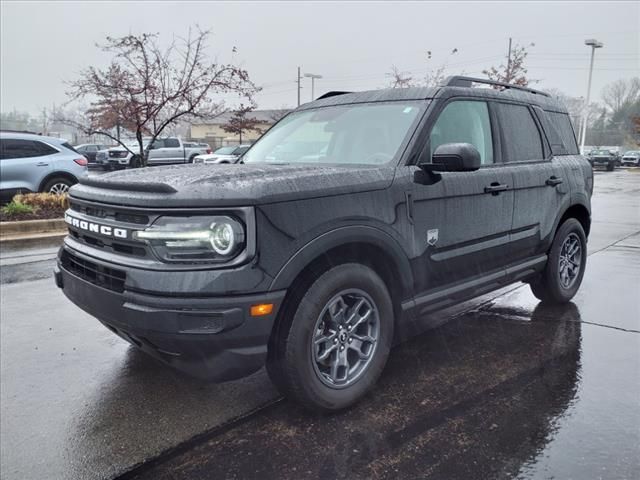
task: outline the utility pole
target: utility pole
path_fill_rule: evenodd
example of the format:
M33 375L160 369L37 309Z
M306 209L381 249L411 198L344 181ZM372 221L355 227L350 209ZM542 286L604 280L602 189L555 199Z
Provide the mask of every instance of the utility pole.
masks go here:
M301 68L302 67L298 66L297 71L297 106L300 106L300 99L301 81Z
M310 73L305 73L304 76L308 78L311 78L311 98L312 102L315 99L314 86L315 79L319 79L323 78L322 75Z
M511 79L511 59L512 43L512 39L510 36L509 40L508 55L507 74L506 83L510 83Z
M595 39L588 39L584 41L586 45L591 47L591 54L589 71L587 93L585 103L583 110L583 117L580 138L580 153L584 155L584 150L586 135L588 115L588 111L590 100L590 96L595 50L603 47L603 43L599 42Z

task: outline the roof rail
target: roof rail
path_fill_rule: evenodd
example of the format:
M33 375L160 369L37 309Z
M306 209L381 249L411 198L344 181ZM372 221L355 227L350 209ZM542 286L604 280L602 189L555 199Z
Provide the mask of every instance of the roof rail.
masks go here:
M526 87L485 79L463 76L450 76L444 80L441 86L467 87L471 87L473 83L478 83L499 86L505 89L513 89L527 92L528 93L551 97L548 93Z
M335 96L351 93L353 92L341 91L330 91L316 98L316 100L318 100L328 98Z

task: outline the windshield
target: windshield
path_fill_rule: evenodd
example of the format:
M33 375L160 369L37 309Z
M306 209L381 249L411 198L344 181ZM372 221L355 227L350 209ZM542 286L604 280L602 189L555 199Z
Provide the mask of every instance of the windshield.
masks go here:
M333 106L297 112L286 117L263 136L243 157L244 163L311 163L344 164L385 164L393 160L404 140L413 129L419 118L418 114L425 102L413 101Z
M222 147L218 149L213 153L223 155L228 155L232 154L237 147L238 146L229 146L225 147Z
M592 152L592 155L610 155L610 152L607 150L597 150Z

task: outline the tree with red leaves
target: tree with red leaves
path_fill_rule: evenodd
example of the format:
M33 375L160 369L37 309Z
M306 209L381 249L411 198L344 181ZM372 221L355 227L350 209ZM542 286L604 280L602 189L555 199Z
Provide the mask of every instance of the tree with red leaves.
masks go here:
M234 93L253 104L253 94L259 90L250 80L247 72L234 64L219 64L208 60L206 46L211 32L199 30L194 32L190 30L187 37L175 39L167 46L161 45L157 34L129 35L117 38L107 37L102 50L114 56L106 69L90 67L81 72L79 79L69 83L70 88L68 95L73 100L87 98L92 102L82 121L61 119L65 123L74 126L88 135L100 134L110 138L127 148L113 133L113 128L124 128L134 134L139 147L138 152L130 152L146 164L145 143L151 144L166 128L184 120L215 118L225 111L224 103L213 96L217 94ZM145 135L149 142L142 142Z
M233 114L225 124L221 125L221 128L226 132L239 136L239 142L242 143L242 136L243 132L252 131L262 133L262 131L259 127L260 121L254 117L248 115L254 108L250 107L241 106L238 110L234 111Z
M491 80L503 83L526 87L532 82L527 77L528 70L525 66L525 62L528 55L527 48L536 45L532 43L527 46L522 46L517 44L511 49L510 54L507 58L507 65L501 64L497 67L493 66L486 70L481 71Z

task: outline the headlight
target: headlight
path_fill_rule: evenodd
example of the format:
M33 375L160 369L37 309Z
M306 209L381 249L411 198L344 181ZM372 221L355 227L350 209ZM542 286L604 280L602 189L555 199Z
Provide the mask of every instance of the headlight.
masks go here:
M150 228L133 232L133 238L148 243L161 260L169 262L194 263L201 262L226 262L238 255L245 248L245 227L240 221L228 216L193 216L189 217L159 217Z

